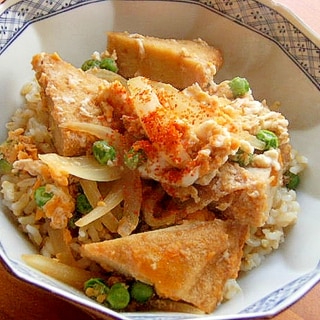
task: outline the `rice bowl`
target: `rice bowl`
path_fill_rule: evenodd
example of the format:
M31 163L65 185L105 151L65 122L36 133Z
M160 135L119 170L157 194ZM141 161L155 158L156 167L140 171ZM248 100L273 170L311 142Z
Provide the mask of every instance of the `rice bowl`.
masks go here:
M281 101L281 109L288 118L292 129L291 133L292 140L295 147L297 146L300 153L304 155L308 158L311 163L311 167L313 164L313 160L314 154L301 142L308 138L304 137L301 130L304 126L309 125L310 127L310 120L312 117L312 111L311 114L310 119L306 119L305 122L300 120L300 112L297 107L293 108L291 106L293 102L294 98L288 97L288 95L283 93L279 95L279 91L270 82L270 87L266 88L264 83L259 86L259 75L254 75L254 70L250 68L246 65L242 64L241 68L244 68L241 71L237 70L231 72L228 70L228 66L226 66L226 69L222 70L222 74L217 76L225 79L231 78L233 75L237 75L241 74L251 79L251 73L253 81L250 80L254 87L257 87L257 90L254 88L254 92L257 92L257 95L263 97L267 97L268 101ZM263 268L268 270L272 264L272 261L276 263L282 260L282 254L286 254L286 252L291 252L298 245L299 241L298 242L299 237L295 237L297 233L299 236L299 219L301 219L303 225L303 218L301 214L298 220L298 224L290 231L288 238L283 247L284 249L281 247L277 254L274 254L269 257L263 263ZM319 95L316 88L317 86L313 84L313 81L309 82L300 80L305 77L302 71L293 65L285 59L285 55L280 51L275 53L277 55L285 60L285 64L291 66L290 73L292 70L296 70L296 83L303 82L303 86L305 86L304 91L308 93L312 106L317 106L316 102L312 104L312 100L317 101ZM286 276L282 280L284 284L295 278L301 274L312 269L312 266L314 266L318 257L312 256L311 254L312 258L300 259L293 264L293 268L291 268L289 273L285 272ZM316 176L309 177L308 170L312 170L309 168L302 179L303 183L298 192L298 197L301 198L301 202L302 213L304 207L310 198L309 193L312 197L316 189L313 188L316 182ZM227 48L227 45L223 45L221 40L215 35L210 38L206 30L197 29L196 34L206 39L212 39L212 42L215 43L221 41L221 45L216 45L222 48ZM268 246L277 246L282 240L282 234L274 233L269 235L270 243L265 243L266 250L268 250ZM239 280L243 283L240 285L243 291L247 293L246 285L251 281L248 279L253 279L259 275L258 270L257 272L253 271L252 276L245 277ZM25 218L21 218L21 223L25 223L26 227L28 224L29 231L34 235L34 239L41 242L41 234L39 238L39 236L36 231L37 230L32 229L32 224ZM209 18L213 12L207 11L204 7L196 5L195 7L195 12L202 11L200 13L207 12ZM71 60L76 64L79 64L84 58L89 53L83 53L82 57L76 57ZM22 86L25 82L30 80L31 73L28 71L24 77L19 85ZM89 49L96 49L100 46L101 47L105 42L96 39L96 43ZM268 284L263 288L259 288L259 293L261 290L261 296L263 296L267 293L270 292L268 288ZM134 32L137 31L143 30L144 26L140 25L136 22L132 22L135 28ZM280 70L279 78L281 83L281 77L287 77L287 72L284 67L284 70ZM3 57L6 58L6 54L15 45L15 41L3 52ZM10 105L17 99L16 94L11 97L6 98ZM286 195L288 201L295 200L295 194L290 193ZM219 317L219 314L224 315L224 308L228 308L224 306L218 310L215 316ZM293 211L291 219L295 220L295 213L297 209L294 204L291 211L292 213ZM82 9L80 8L69 11L66 11L63 15L71 14L76 12ZM260 264L259 255L255 255L253 261L253 263ZM124 26L117 26L116 29L131 29L124 22ZM282 223L286 223L285 219L281 220L282 217L277 216L275 211L274 216L275 220L279 218ZM47 46L41 47L41 50L50 50L53 44ZM52 19L56 19L54 18L49 18L36 23L46 23ZM12 114L12 110L8 112L7 119L3 119L7 122ZM173 3L167 5L171 6L175 6L179 7L182 3ZM25 249L25 245L24 243L22 248L21 246L21 250L25 253L31 251ZM20 256L21 252L19 251L15 257L14 255L14 259L20 260ZM31 55L25 59L29 61L24 64L28 67L31 56ZM21 187L28 188L28 183L33 183L30 181L25 181L26 184ZM306 162L302 156L298 162L302 163ZM117 10L124 10L124 6L123 8L120 4ZM158 34L166 35L166 31L160 32L160 30ZM295 86L294 85L295 79L292 79L294 77L291 77L292 80L291 85ZM224 49L226 53L226 57L228 60L228 50ZM99 3L98 7L102 5L107 5L107 3ZM255 298L254 299L253 295L249 301L254 302ZM32 24L31 26L26 29L26 31L33 26L36 26L36 24ZM145 4L144 4L149 10L153 10L150 6L150 8ZM286 268L286 266L279 266L278 264L278 268L282 268ZM314 243L311 248L317 249ZM251 242L253 248L255 245L254 241ZM111 30L110 26L109 29L104 29L102 33L107 30ZM40 50L34 49L34 54ZM313 117L312 123L314 123L316 117ZM310 240L306 239L306 241L312 242L310 234ZM308 179L308 185L305 184L306 179ZM255 61L255 54L252 58L253 61ZM35 129L36 131L39 127L37 124ZM17 86L17 92L19 92L18 83ZM315 109L310 109L316 111L316 107L312 107ZM270 43L266 45L272 47ZM278 50L278 48L275 48L274 52ZM271 51L266 56L268 58ZM181 35L178 31L177 36ZM80 43L82 41L79 35ZM265 38L262 40L268 42ZM235 305L237 304L237 301L234 301ZM220 16L217 20L222 19ZM38 37L36 34L32 36ZM32 99L32 95L30 95L30 99ZM241 308L237 310L241 310L245 308ZM20 67L25 68L25 65ZM188 35L188 37L194 37L189 35ZM135 5L132 4L134 9ZM228 24L230 21L225 22ZM226 306L230 305L229 302ZM58 16L55 18L59 18L59 14ZM241 32L244 30L242 30L240 26ZM245 32L249 32L247 29ZM299 104L299 101L295 103ZM13 104L16 106L19 104ZM314 128L317 128L315 124ZM3 133L3 137L6 135ZM91 303L86 301L85 303ZM272 92L271 95L268 93ZM95 306L95 308L100 308L98 307ZM158 31L153 31L156 33ZM228 43L230 41L225 41ZM313 190L308 190L311 188ZM301 191L301 196L299 195ZM5 249L6 253L8 251ZM257 63L259 64L259 60ZM311 181L315 181L314 183ZM5 254L5 258L7 257ZM309 131L302 131L305 132ZM140 29L141 30L135 30ZM32 93L32 87L31 90Z

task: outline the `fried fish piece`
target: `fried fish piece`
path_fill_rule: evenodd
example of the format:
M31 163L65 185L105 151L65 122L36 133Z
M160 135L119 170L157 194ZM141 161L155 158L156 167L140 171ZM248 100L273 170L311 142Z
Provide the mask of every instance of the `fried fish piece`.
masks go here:
M223 297L223 288L228 279L237 277L241 258L241 250L247 234L248 227L229 222L216 219L217 220L204 222L194 221L162 229L135 234L125 237L102 242L82 245L82 255L97 262L108 271L113 270L154 286L158 295L163 298L168 298L175 301L182 301L190 303L207 313L212 312Z
M193 287L188 290L182 299L192 304L207 313L212 313L223 299L223 291L227 280L237 278L241 262L243 246L248 234L249 225L244 225L228 221L224 222L225 231L228 235L228 248L219 259L210 261L202 271L201 275L197 280Z
M217 209L223 214L224 218L233 220L241 224L247 224L251 226L258 227L262 226L266 221L268 217L276 190L280 182L275 183L276 179L272 174L271 168L244 168L234 163L225 163L220 169L217 175L206 190L208 194L211 194Z
M126 78L131 78L137 76L143 76L150 79L170 84L179 89L183 89L197 82L202 88L206 88L213 81L213 77L222 66L223 60L221 53L219 50L209 45L201 39L193 40L164 39L136 34L130 34L126 32L109 32L107 50L111 53L115 52L117 57L117 64L119 68L119 73Z
M73 156L85 154L87 149L96 139L96 138L87 134L72 131L60 127L61 123L75 121L103 125L108 124L104 114L100 107L96 104L95 100L103 86L107 85L105 81L93 75L86 73L67 62L61 59L57 53L39 53L33 57L32 62L33 68L36 73L36 77L41 88L42 101L49 111L49 125L53 136L54 144L59 154L65 156Z

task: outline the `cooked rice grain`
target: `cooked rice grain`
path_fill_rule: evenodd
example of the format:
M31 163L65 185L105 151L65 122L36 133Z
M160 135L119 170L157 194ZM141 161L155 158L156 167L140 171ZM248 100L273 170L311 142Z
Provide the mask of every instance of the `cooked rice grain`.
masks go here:
M36 182L35 176L41 176L42 164L33 161L17 162L15 170L20 172L18 177L15 173L1 176L1 196L3 205L9 208L17 218L20 227L29 237L34 244L38 247L41 254L48 257L53 257L57 254L48 233L49 221L41 221L36 215L36 206L33 197L33 187ZM282 188L277 190L269 216L265 225L259 228L251 228L250 235L244 247L241 271L247 271L260 265L266 255L278 248L284 240L287 228L296 222L300 208L296 198L296 191ZM8 131L23 128L24 134L32 138L39 152L46 153L55 152L48 129L48 123L47 111L42 107L38 84L34 81L25 85L22 90L27 102L26 106L17 110L7 126ZM112 234L108 231L103 217L79 229L77 236L73 237L69 245L78 267L98 270L99 266L87 259L80 256L80 248L82 244L107 240L112 238ZM298 154L297 150L292 150L290 168L291 172L297 174L307 166L307 158ZM287 120L280 118L276 124L271 112L263 118L264 126L268 126L270 130L277 131L279 126L287 126ZM229 299L239 291L240 287L234 279L229 279L225 287L224 298ZM248 101L248 109L244 104L243 111L258 114L263 105L255 101ZM248 123L243 122L243 126L260 129L259 117L248 117ZM256 162L266 161L266 156L256 157ZM286 134L279 139L286 142L290 139ZM67 217L60 217L61 223L66 225ZM21 174L21 167L25 173ZM49 184L53 181L44 181ZM270 154L275 151L270 150ZM266 167L270 166L267 162Z
M266 256L274 250L278 248L280 244L284 241L286 229L288 227L295 224L297 219L300 207L296 199L296 192L293 190L289 190L286 188L281 188L277 190L269 216L265 225L259 228L251 228L249 239L246 241L241 267L241 271L248 271L259 266Z

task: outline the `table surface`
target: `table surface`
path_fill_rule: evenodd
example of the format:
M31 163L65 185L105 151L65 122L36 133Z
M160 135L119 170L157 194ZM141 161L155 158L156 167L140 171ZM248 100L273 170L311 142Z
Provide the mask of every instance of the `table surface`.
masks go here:
M7 272L4 266L0 263L0 320L20 319L29 320L36 320L40 319L53 320L67 319L88 320L90 316L78 308L43 290L32 286L17 279ZM320 309L320 282L315 286L301 299L290 307L273 318L275 320L303 320L301 319L314 320L319 319ZM309 0L305 1L297 0L274 0L274 2L281 3L289 8L313 31L320 35L320 5L319 0Z

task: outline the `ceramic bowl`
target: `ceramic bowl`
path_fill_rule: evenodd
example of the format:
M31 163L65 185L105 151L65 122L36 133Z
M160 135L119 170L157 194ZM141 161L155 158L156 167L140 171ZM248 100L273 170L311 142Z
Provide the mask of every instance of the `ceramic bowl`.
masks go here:
M7 1L0 6L0 88L1 106L0 129L1 141L6 137L5 124L13 113L21 104L20 90L23 84L34 77L30 62L33 55L42 51L57 52L66 60L78 66L94 51L104 51L106 44L106 31L126 31L162 37L185 38L201 38L222 50L225 62L216 79L217 82L237 76L247 77L250 83L256 99L265 99L269 102L281 101L281 111L290 121L291 140L294 147L308 158L309 163L297 193L301 208L297 224L292 229L281 247L265 259L261 266L241 277L239 281L242 291L231 300L221 305L209 319L237 319L274 315L304 295L320 278L320 273L316 266L320 257L320 187L320 150L317 139L320 135L320 81L319 64L320 40L312 32L287 10L269 1L244 0L240 1L212 1L208 0L194 1L185 0L163 1L123 1L69 0L43 1ZM117 313L99 305L77 291L26 266L21 259L21 254L36 252L28 240L19 232L3 207L0 213L0 254L9 271L19 278L49 291L103 318L111 316L121 319L190 319L197 317L189 314L157 313Z

